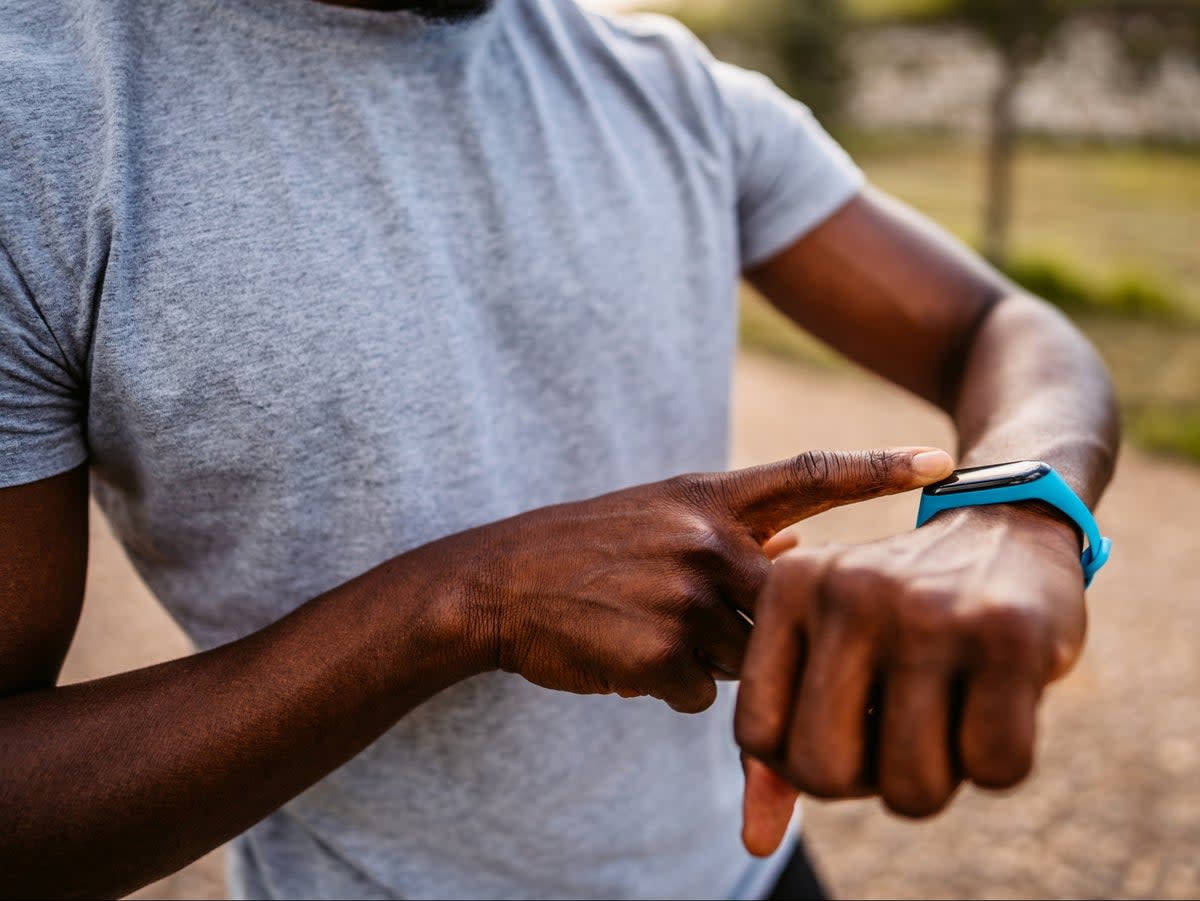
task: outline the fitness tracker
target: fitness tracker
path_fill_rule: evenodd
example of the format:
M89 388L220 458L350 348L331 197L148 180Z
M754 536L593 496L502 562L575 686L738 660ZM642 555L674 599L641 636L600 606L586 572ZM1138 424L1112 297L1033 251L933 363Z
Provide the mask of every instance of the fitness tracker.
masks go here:
M1041 461L1023 461L956 470L949 478L923 489L916 525L920 527L939 512L955 508L1038 500L1055 507L1076 523L1088 540L1081 559L1085 587L1089 586L1095 574L1108 560L1111 550L1111 540L1101 536L1093 514L1052 467Z

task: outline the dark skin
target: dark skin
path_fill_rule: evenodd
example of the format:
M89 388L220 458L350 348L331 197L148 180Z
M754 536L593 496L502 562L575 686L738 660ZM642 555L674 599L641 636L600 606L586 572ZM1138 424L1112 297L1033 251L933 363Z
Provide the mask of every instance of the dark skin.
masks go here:
M817 453L739 473L691 475L527 514L442 539L391 560L242 640L190 657L84 684L54 687L79 614L86 557L87 476L83 469L0 493L0 769L0 894L110 897L128 892L180 867L237 834L344 762L435 692L471 675L503 668L558 691L658 696L679 711L700 711L713 701L715 676L744 675L736 732L750 763L746 844L759 852L773 844L796 788L830 797L879 791L894 808L918 815L935 811L964 776L988 785L1009 785L1029 769L1034 711L1043 685L1069 668L1082 643L1084 615L1077 540L1071 528L1043 510L1010 508L943 516L917 532L859 548L790 550L772 567L782 527L833 506L925 485L949 473L948 455L908 450L870 453ZM1052 462L1088 501L1096 500L1111 471L1117 432L1107 377L1087 343L1049 307L1023 297L942 233L900 214L869 192L751 276L781 309L830 343L955 413L966 463L1040 457ZM882 743L867 743L860 729L864 674L888 673ZM945 729L954 686L967 677L959 733ZM753 638L734 606L754 614ZM880 756L879 779L865 760Z
M80 612L86 553L86 473L84 469L0 493L0 558L5 560L0 627L0 764L5 775L0 813L0 893L33 897L122 895L177 868L239 833L354 755L417 705L457 680L501 668L556 690L658 697L680 712L703 711L716 697L715 678L739 673L749 628L733 605L751 610L771 566L761 545L783 526L831 507L928 483L950 468L945 453L933 452L924 475L914 470L914 451L811 455L743 472L689 475L580 502L547 508L442 539L389 561L245 639L190 657L92 682L55 688L56 676Z
M1006 788L1020 782L1032 767L1035 708L1044 686L1067 672L1081 650L1086 619L1081 591L1062 551L1078 556L1079 532L1052 509L1031 504L945 513L919 532L866 547L790 553L776 571L761 602L768 626L757 631L735 721L747 774L744 840L750 850L764 855L776 848L791 814L796 788L826 799L878 794L895 813L919 818L941 810L964 779L985 787ZM948 411L958 426L963 466L1037 457L1053 464L1089 506L1094 506L1113 471L1120 431L1110 382L1102 364L1074 328L919 218L874 194L796 246L746 276L792 320L858 362ZM421 12L436 17L478 14L493 0L328 0L336 5ZM964 547L973 540L995 543L992 556ZM766 547L772 559L790 549L786 537ZM868 707L881 712L873 719L860 715ZM861 264L878 252L880 266Z
M747 812L743 838L751 851L765 855L779 843L797 789L823 799L877 795L896 813L919 818L941 811L963 780L997 790L1020 783L1033 767L1036 709L1045 686L1067 673L1082 649L1086 623L1078 532L1062 515L1039 505L1024 504L944 512L919 530L863 546L787 550L779 559L759 600L734 725L747 759ZM844 210L810 237L748 276L756 286L796 322L867 367L942 407L953 416L960 436L960 466L1035 458L1051 462L1089 506L1094 506L1113 471L1119 434L1110 381L1091 347L1064 318L1045 304L1023 295L984 263L906 209L874 192Z

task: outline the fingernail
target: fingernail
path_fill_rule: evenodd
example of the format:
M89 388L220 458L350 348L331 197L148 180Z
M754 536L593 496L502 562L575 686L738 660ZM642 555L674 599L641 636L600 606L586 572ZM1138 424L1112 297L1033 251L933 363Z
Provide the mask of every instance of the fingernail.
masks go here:
M948 475L953 465L952 459L945 451L937 450L931 450L914 455L912 459L913 470L920 477L932 477L944 474Z

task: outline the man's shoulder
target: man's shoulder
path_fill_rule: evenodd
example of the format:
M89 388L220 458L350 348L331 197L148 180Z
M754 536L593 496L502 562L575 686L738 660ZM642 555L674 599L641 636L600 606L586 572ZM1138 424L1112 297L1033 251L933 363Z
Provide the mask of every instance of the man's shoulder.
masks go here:
M648 11L612 12L579 7L571 0L531 0L536 5L547 5L553 7L570 7L578 24L615 53L645 60L668 58L692 66L705 67L712 59L705 45L680 21L668 15Z
M616 13L584 8L575 4L574 0L521 0L524 4L539 8L544 15L561 17L566 26L561 31L573 45L572 50L587 62L592 70L589 75L600 73L611 84L620 85L638 107L648 98L657 115L679 124L705 147L720 143L723 124L719 93L714 77L714 60L707 48L684 24L667 15L648 12Z
M622 12L618 11L613 12L579 7L582 17L597 24L601 23L615 34L631 40L663 41L688 46L695 46L700 42L691 31L679 20L668 15L644 10Z

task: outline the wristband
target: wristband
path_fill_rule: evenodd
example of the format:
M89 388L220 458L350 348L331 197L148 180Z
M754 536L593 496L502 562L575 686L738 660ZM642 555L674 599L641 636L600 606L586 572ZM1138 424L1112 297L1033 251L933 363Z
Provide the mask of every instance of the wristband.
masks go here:
M1041 461L1024 461L956 470L949 478L923 489L916 525L920 527L939 512L957 508L1038 500L1053 506L1074 521L1086 537L1087 545L1081 557L1085 588L1090 585L1095 574L1107 561L1111 552L1112 540L1102 537L1091 511L1052 467Z

